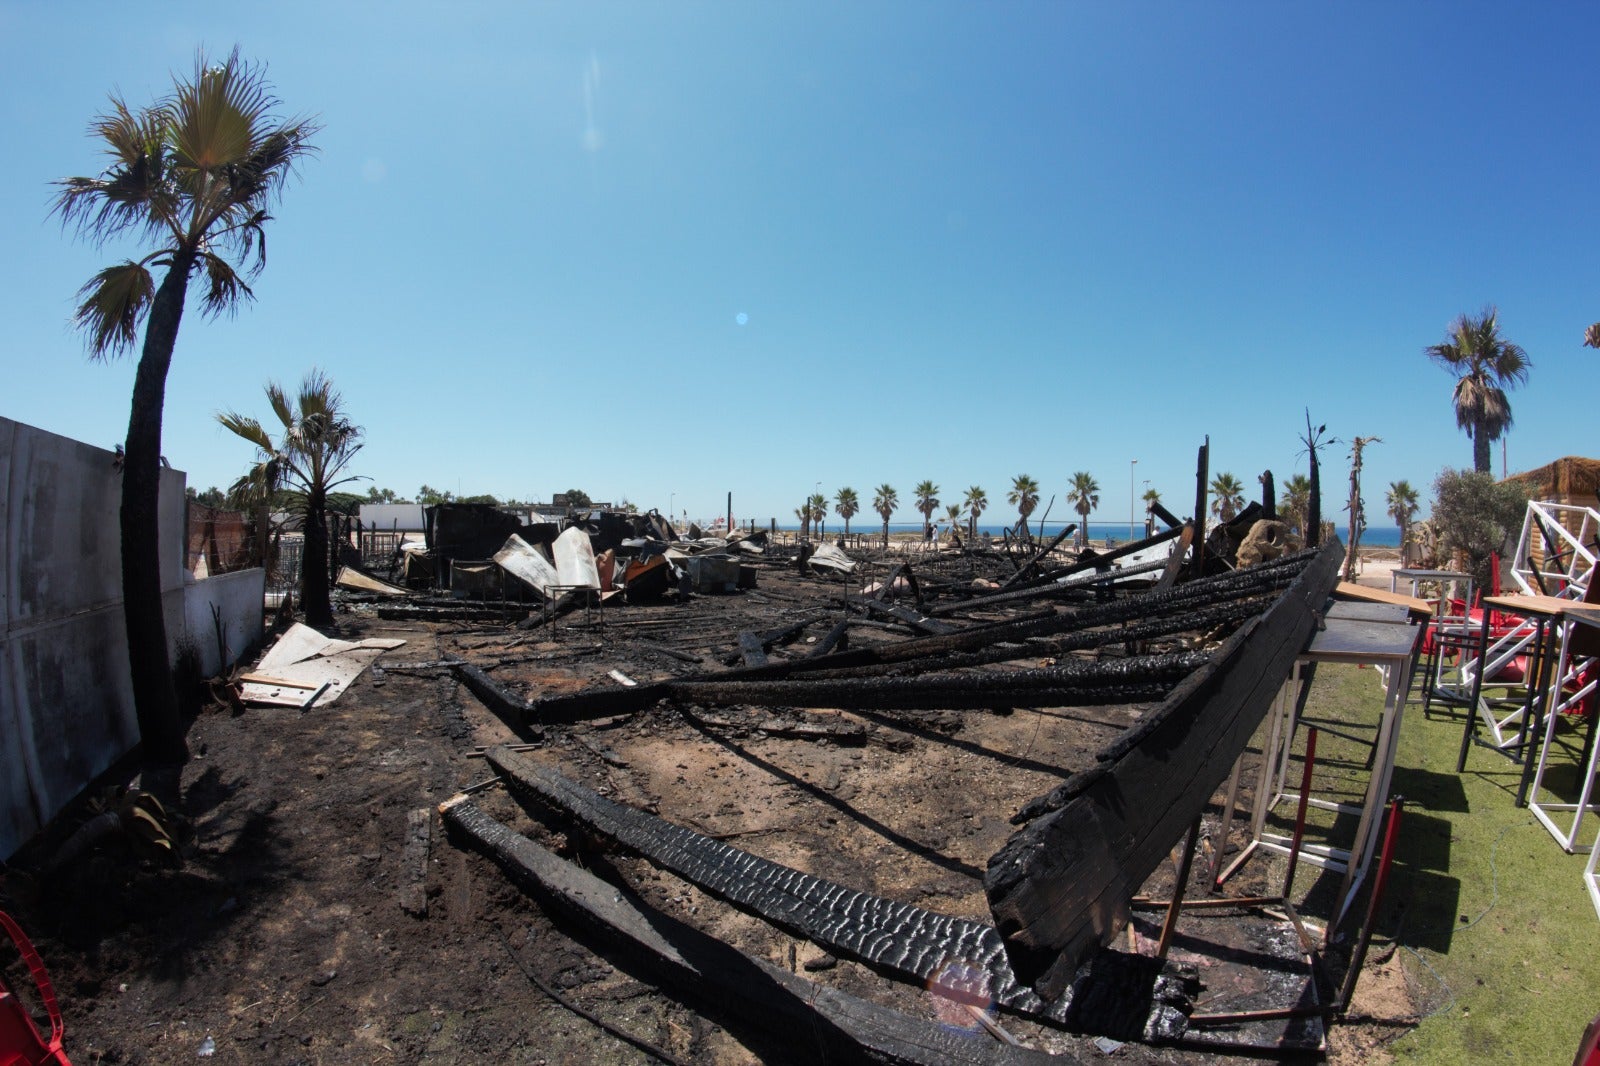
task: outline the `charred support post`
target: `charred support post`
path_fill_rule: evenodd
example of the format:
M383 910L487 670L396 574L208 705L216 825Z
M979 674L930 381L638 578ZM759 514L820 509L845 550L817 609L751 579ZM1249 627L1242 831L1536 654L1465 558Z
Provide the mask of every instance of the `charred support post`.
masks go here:
M1341 549L1336 541L1320 552L1268 612L1230 637L1209 665L1183 681L1156 710L1099 755L1100 765L1071 779L1058 790L1060 807L1038 817L1014 834L989 862L984 888L1016 972L1048 1000L1061 994L1082 961L1127 921L1129 899L1205 806L1255 731L1317 623L1318 613L1336 583Z
M1180 916L1192 866L1193 858L1204 816L1197 816L1190 829L1184 843L1181 860L1176 873L1172 897L1162 928L1156 954L1157 959L1165 960Z
M1193 554L1194 574L1203 574L1206 525L1205 520L1209 471L1209 434L1204 443L1199 448L1197 458L1195 506L1193 519L1195 532L1192 548Z

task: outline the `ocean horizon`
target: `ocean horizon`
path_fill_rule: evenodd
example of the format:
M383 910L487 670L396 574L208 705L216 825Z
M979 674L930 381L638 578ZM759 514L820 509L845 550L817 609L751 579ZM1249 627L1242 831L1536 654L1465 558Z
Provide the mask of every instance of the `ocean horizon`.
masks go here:
M1400 547L1400 529L1396 526L1368 526L1361 537L1361 547ZM1091 521L1088 525L1088 537L1093 541L1113 540L1119 543L1129 541L1129 523ZM1030 532L1037 538L1049 539L1058 535L1067 523L1051 520L1043 523L1042 533L1038 522L1030 522ZM882 530L882 521L862 522L859 515L850 522L850 532L864 534ZM1008 524L980 522L977 528L980 535L986 533L997 539L1012 526ZM921 521L905 522L891 521L888 526L891 533L920 532L923 527ZM823 525L824 535L844 532L843 520L830 515ZM778 524L779 531L796 532L800 527L798 521ZM1334 531L1343 540L1348 540L1348 527L1339 524ZM1145 536L1143 524L1135 526L1133 540ZM943 523L940 529L948 531L948 523ZM964 522L961 527L964 533L966 527Z

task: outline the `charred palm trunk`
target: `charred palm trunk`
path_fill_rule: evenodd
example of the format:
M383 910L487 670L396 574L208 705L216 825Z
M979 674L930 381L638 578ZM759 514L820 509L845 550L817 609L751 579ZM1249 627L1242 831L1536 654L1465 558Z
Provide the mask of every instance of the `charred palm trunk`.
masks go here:
M1475 472L1491 473L1492 466L1491 453L1491 440L1486 424L1480 421L1473 426L1472 431L1474 463Z
M331 626L333 622L328 583L328 543L326 513L326 494L321 488L314 488L307 496L301 576L301 601L307 625L320 628Z
M165 384L182 316L193 252L178 251L153 300L140 361L137 365L123 467L120 524L123 601L134 704L145 766L172 769L186 761L188 756L169 660L162 597L159 516L162 423Z

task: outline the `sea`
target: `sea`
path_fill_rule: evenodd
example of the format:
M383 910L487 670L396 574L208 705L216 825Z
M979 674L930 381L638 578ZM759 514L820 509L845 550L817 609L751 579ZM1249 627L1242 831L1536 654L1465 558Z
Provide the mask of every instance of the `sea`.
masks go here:
M1132 539L1128 523L1092 522L1088 524L1088 538L1095 542L1108 541L1122 543L1145 535L1143 525L1134 526ZM1400 529L1396 526L1374 526L1365 528L1360 541L1362 547L1398 548L1400 544ZM1030 522L1030 532L1037 538L1051 539L1059 534L1066 523L1048 520L1043 523L1042 531L1038 522ZM859 515L851 521L851 533L868 533L882 529L881 522L872 521L862 522ZM923 527L921 521L913 522L890 522L890 533L920 532ZM998 538L1011 526L979 522L978 531ZM843 531L843 521L831 515L824 525L825 534ZM1348 528L1339 524L1334 530L1341 540L1348 542ZM796 522L779 523L779 530L796 531L800 528ZM947 523L940 528L949 529Z

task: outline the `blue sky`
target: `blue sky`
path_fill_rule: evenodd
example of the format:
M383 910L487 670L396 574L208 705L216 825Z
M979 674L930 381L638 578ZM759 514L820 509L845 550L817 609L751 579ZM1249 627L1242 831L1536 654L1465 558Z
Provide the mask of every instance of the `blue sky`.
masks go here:
M1210 434L1213 473L1303 472L1304 410L1341 440L1373 435L1364 478L1368 511L1381 513L1386 484L1404 477L1424 491L1441 468L1471 466L1470 442L1453 424L1450 377L1422 356L1455 315L1491 304L1534 363L1528 384L1512 393L1511 471L1600 450L1592 412L1600 353L1580 346L1584 328L1600 317L1600 160L1594 5L1367 4L527 4L157 4L133 20L111 5L0 1L0 247L0 321L5 322L3 415L109 448L124 437L134 362L91 363L71 325L74 292L96 269L139 250L77 242L48 216L53 180L103 165L85 130L115 88L135 105L156 99L202 47L265 61L283 113L317 116L320 147L277 205L256 301L229 320L186 314L168 383L164 452L197 486L226 485L251 458L213 419L227 407L267 416L261 385L324 368L369 438L355 469L406 496L420 485L541 500L569 487L701 517L720 514L731 490L737 518L787 517L810 491L894 484L908 519L914 483L931 477L948 503L980 484L999 519L1012 475L1028 472L1061 500L1073 471L1089 470L1103 486L1097 521L1119 521L1147 478L1181 514L1191 510L1196 447ZM1343 499L1348 445L1324 456L1330 499Z

